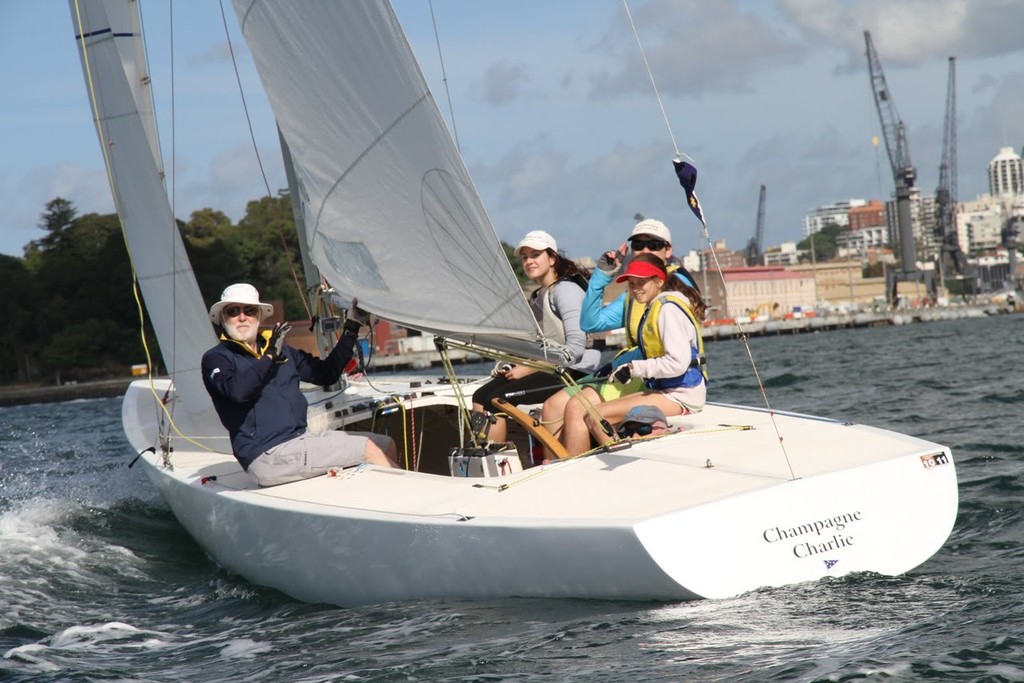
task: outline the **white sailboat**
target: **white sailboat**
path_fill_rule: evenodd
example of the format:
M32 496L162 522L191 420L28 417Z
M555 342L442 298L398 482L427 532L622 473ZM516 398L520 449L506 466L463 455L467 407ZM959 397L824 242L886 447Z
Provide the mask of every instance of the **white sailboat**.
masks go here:
M159 171L159 155L145 129L147 95L139 90L138 30L124 0L70 0L101 139L135 269L172 379L135 382L124 398L124 429L146 472L184 528L218 564L248 580L302 600L348 605L431 597L488 598L518 596L669 600L726 597L766 586L778 586L865 571L897 576L927 561L947 540L957 513L957 484L952 456L945 446L868 426L739 406L709 405L702 413L672 419L680 431L540 467L494 471L494 476L452 476L447 455L467 438L462 409L454 385L350 383L340 392L309 392L311 428L386 428L408 454L408 470L384 470L367 466L277 487L258 489L237 464L196 371L202 353L216 342L172 218ZM558 365L560 347L543 339L394 15L384 1L233 0L291 160L308 256L342 300L355 296L375 315L455 343Z

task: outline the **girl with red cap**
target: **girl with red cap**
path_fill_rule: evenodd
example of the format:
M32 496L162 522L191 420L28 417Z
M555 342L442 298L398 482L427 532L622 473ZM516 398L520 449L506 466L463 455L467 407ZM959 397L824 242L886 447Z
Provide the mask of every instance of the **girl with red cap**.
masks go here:
M605 424L620 424L631 408L640 405L657 405L668 417L699 411L703 408L706 394L706 373L700 323L704 317L706 306L698 290L675 277L669 277L664 261L652 254L643 253L636 256L617 282L628 282L628 290L635 303L646 308L639 326L639 348L643 357L618 366L610 376L611 381L625 385L635 377L643 378L645 390L603 402L599 391L588 387L567 408L562 435L568 454L577 455L589 450L591 434L601 446L612 442L615 435L606 433ZM589 400L594 410L583 410L582 400Z

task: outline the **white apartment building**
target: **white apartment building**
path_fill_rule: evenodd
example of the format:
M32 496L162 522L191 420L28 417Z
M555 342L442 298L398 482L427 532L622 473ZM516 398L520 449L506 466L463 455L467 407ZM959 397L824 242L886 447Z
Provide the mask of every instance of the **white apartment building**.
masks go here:
M1012 147L1003 147L988 165L989 192L992 196L1024 194L1024 169L1021 158Z
M962 249L971 256L993 250L1002 243L1002 231L1004 224L1004 212L1002 199L989 195L981 195L977 199L959 203L956 219L958 238Z
M820 232L826 225L831 224L843 227L849 227L849 209L856 207L862 207L867 205L867 201L862 199L851 199L817 207L805 215L803 237L808 237L814 233Z

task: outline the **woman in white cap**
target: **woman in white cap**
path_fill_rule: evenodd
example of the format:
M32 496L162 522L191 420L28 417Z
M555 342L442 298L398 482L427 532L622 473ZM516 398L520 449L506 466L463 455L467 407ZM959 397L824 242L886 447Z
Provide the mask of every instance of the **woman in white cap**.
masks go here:
M583 377L597 368L600 362L600 352L586 348L586 336L579 327L579 318L588 274L574 262L559 254L555 239L545 231L530 231L518 244L514 253L522 262L524 273L540 287L530 296L530 304L545 336L549 339L563 344L570 350L573 360L568 372L576 379ZM521 403L539 403L559 389L551 376L527 367L504 365L495 370L493 379L473 394L473 410L480 412L489 412L493 410L492 398L503 398L513 405ZM489 440L497 442L504 441L507 435L506 418L494 415L487 436Z
M389 437L372 433L333 431L315 434L307 431L307 402L299 387L299 380L322 386L334 384L351 358L360 327L368 322L368 316L353 299L340 339L328 356L322 359L283 343L290 325L279 323L271 330L259 331L260 322L273 314L273 305L260 301L258 291L249 284L239 283L227 287L209 312L211 321L224 329L219 344L205 353L201 364L204 383L222 423L229 433L233 453L241 465L260 486L273 486L325 474L332 468L342 468L366 462L384 467L394 467L397 454L395 444Z
M631 409L642 405L657 406L667 417L701 411L707 394L704 352L700 329L706 310L706 305L697 289L670 274L663 260L654 254L637 254L616 282L628 282L629 297L644 311L637 328L637 357L620 364L611 372L610 381L618 385L629 385L636 377L643 380L641 390L608 400L599 389L587 387L582 390L583 397L571 400L566 407L562 438L569 456L577 455L591 449L591 434L600 446L612 442L616 436L607 432L609 426L622 423ZM589 407L581 401L584 397L589 403Z

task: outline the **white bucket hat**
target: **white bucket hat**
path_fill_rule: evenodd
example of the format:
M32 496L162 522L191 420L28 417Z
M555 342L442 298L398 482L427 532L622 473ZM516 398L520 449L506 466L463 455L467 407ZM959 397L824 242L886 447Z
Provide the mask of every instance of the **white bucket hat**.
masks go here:
M542 250L550 249L557 252L557 244L555 240L548 232L537 230L528 233L519 243L515 249L514 254L518 258L522 249L527 248Z
M255 305L260 307L262 313L261 320L273 315L274 308L272 304L260 302L258 291L251 285L244 283L237 283L228 286L222 293L220 301L212 305L209 312L211 321L217 324L221 324L221 313L223 308L229 304Z

